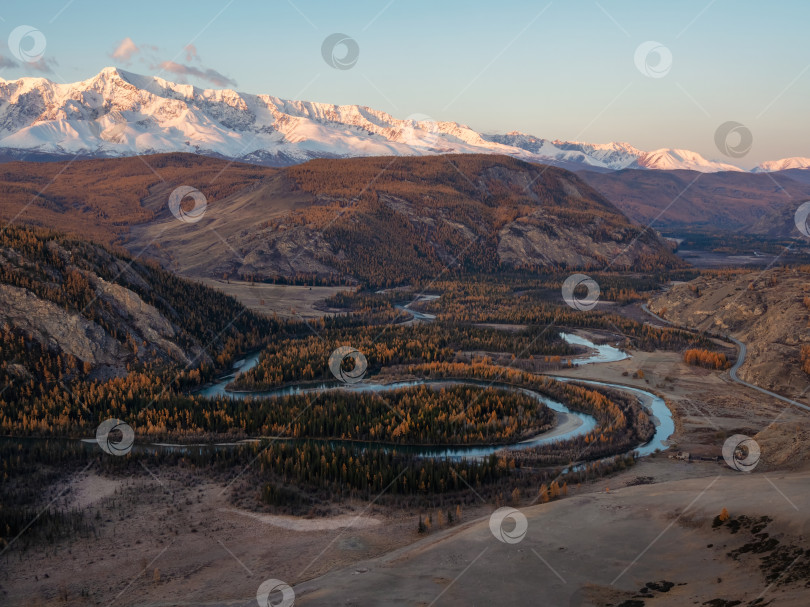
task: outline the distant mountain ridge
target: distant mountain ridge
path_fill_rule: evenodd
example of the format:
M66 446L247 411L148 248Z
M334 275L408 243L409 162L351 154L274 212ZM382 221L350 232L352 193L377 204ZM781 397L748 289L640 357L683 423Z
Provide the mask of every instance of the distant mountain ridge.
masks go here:
M578 176L604 196L633 221L656 229L698 231L712 230L766 234L776 237L796 235L792 218L797 207L802 201L810 199L810 171L797 169L771 173L755 172L730 172L703 174L690 171L630 170L609 172L579 171Z
M188 152L274 166L286 166L317 158L430 155L440 153L479 153L508 155L526 161L605 170L618 170L630 168L671 170L682 169L704 172L743 171L737 166L707 159L692 151L666 148L647 152L626 143L595 144L544 139L516 131L501 135L480 133L460 123L433 121L423 115L403 120L369 107L286 100L273 96L241 93L228 89L205 89L107 67L90 79L61 85L42 78L28 77L10 81L0 79L0 157L47 160L77 154L95 157L117 157L166 152ZM792 160L791 168L810 165L808 158L766 162L760 170Z

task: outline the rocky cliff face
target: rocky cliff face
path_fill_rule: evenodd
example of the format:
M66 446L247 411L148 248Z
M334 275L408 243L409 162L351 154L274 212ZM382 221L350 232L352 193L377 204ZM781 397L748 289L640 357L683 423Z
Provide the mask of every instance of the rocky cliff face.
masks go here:
M64 275L52 273L53 284L47 287L64 288L66 281L82 280L86 288L84 301L77 299L75 308L62 301L50 301L41 284L32 285L33 290L0 282L0 324L10 331L38 344L46 351L59 355L66 354L76 358L92 370L92 376L100 378L125 374L129 364L177 363L194 367L212 362L197 344L184 347L177 345L183 331L168 320L153 306L145 302L136 292L119 284L110 282L90 271L68 264ZM30 261L12 251L0 251L0 266L8 272L23 272ZM53 240L48 248L51 255L70 258L71 252Z
M125 347L113 338L98 324L87 319L76 313L71 313L54 303L36 296L32 291L0 283L0 321L5 323L28 334L36 341L49 349L68 353L94 366L105 365L117 367L124 365L130 354Z
M125 375L129 369L149 368L159 371L168 367L191 370L227 365L241 349L254 347L273 326L272 322L247 311L234 300L204 286L184 281L160 269L156 264L143 262L95 244L31 229L7 226L0 234L0 385L5 378L52 382L72 381L78 378L101 379Z
M801 346L810 344L809 311L805 298L810 298L810 272L791 269L774 269L764 272L747 272L700 278L693 281L674 285L669 291L653 300L649 305L652 311L677 324L731 335L747 345L746 361L738 373L741 379L798 400L806 401L810 387L810 376L801 370L800 354Z

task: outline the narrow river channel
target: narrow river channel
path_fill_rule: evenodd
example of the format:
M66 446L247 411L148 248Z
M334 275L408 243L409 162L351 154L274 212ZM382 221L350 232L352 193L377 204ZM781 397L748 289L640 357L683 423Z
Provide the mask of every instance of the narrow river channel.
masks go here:
M501 450L521 450L586 434L596 427L596 421L592 416L572 411L562 403L534 391L505 384L493 383L492 387L522 392L540 401L557 413L557 423L554 428L535 437L508 445L486 445L449 447L429 446L408 446L369 442L351 442L356 446L371 448L384 448L431 458L481 458ZM325 382L303 386L294 386L260 392L228 392L227 387L237 374L248 370L258 364L259 354L255 354L238 363L234 372L214 384L199 391L197 395L211 398L224 397L241 399L250 398L274 398L293 395L314 394L340 390L356 392L374 392L379 393L421 385L428 385L437 389L451 385L466 385L489 386L488 382L469 380L412 380L384 384L365 382L350 385L337 382ZM585 384L612 388L631 393L638 397L655 422L656 430L654 437L646 444L638 446L636 450L642 455L648 455L658 449L666 449L666 441L674 431L674 424L671 413L661 398L645 390L604 382L554 376L561 381L578 381ZM561 338L569 343L586 347L594 353L572 361L575 366L603 363L622 360L630 357L627 353L613 346L605 344L596 344L581 336L568 333L560 333ZM331 444L342 444L341 440L327 440ZM171 445L162 445L166 447L182 447Z

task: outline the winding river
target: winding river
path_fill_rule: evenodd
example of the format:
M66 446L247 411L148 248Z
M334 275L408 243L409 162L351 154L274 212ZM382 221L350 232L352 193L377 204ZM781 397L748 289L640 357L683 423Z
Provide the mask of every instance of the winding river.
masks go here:
M387 443L325 439L318 441L332 445L349 444L362 448L388 449L429 458L473 459L485 457L502 450L521 450L557 441L561 441L586 434L596 428L597 422L592 416L572 411L562 403L529 389L511 385L477 380L417 380L401 381L385 384L370 382L351 384L327 382L287 387L263 392L236 392L225 389L237 375L258 365L260 353L255 353L236 363L233 372L195 393L199 396L210 398L269 398L343 390L357 392L382 392L422 385L437 389L452 385L490 386L513 391L520 391L554 410L557 417L555 427L537 436L508 445L434 446L394 445ZM634 394L655 423L655 433L650 441L633 449L642 456L668 448L667 441L674 432L674 423L671 412L662 398L643 389L605 382L557 375L552 375L558 381L576 381L583 384L611 388ZM560 337L568 343L588 348L592 353L572 359L573 366L619 361L630 357L626 352L607 344L598 345L579 335L561 332ZM201 450L225 448L259 440L259 438L236 442L193 444L136 443L133 450L144 451L164 449ZM436 317L411 310L406 306L397 306L413 315L413 320L429 322ZM59 440L72 441L77 439L32 438L14 439L4 436L2 440ZM82 443L95 447L95 438L80 439ZM436 296L423 296L423 299L432 299ZM311 440L307 439L282 439L287 440Z
M596 344L585 338L578 335L563 332L559 335L564 341L572 345L585 346L594 352L583 358L572 358L571 361L574 366L580 366L593 363L614 362L630 358L629 354L615 347L608 344Z
M499 383L493 383L477 380L430 380L420 379L383 384L370 381L353 384L343 384L335 381L293 386L268 391L246 392L228 391L227 387L237 375L258 365L260 353L255 353L235 363L233 372L195 393L199 396L209 398L273 398L293 395L314 394L340 390L356 392L383 392L422 385L427 385L435 389L453 385L489 386L523 393L539 401L554 411L557 417L555 427L537 436L508 445L436 446L393 445L389 443L324 439L318 441L332 445L349 444L362 448L390 449L429 458L481 458L502 450L520 450L585 435L597 426L597 420L589 415L572 411L562 403L530 389ZM643 456L667 448L667 441L674 431L674 424L671 413L663 399L646 390L606 382L554 375L554 379L561 381L575 381L585 384L616 389L636 395L656 426L655 434L649 442L633 449ZM588 348L589 354L570 359L573 366L620 361L629 357L628 353L608 344L596 344L579 335L561 332L560 337L568 343ZM181 450L223 448L259 440L250 439L238 442L194 444L141 443L135 445L135 450L177 449ZM412 315L411 321L431 322L436 316L415 311L405 305L396 307ZM423 295L418 300L427 302L439 296ZM96 439L82 439L83 443L95 445ZM307 439L282 439L287 440L311 440Z
M439 298L439 295L420 295L413 301L404 305L396 305L395 308L406 313L410 314L412 319L403 324L406 324L418 321L430 322L436 319L435 315L417 311L410 308L410 306L414 303L429 301L433 301Z
M423 457L442 458L478 458L487 456L502 449L513 450L523 449L586 434L595 428L597 424L596 419L589 415L572 412L563 404L535 391L506 384L472 380L413 380L394 382L385 384L373 383L343 384L335 382L326 382L301 386L288 387L264 392L229 392L224 389L229 380L224 379L217 384L199 393L204 396L227 396L233 398L271 398L295 395L314 394L332 391L367 392L378 393L423 385L427 385L435 389L455 385L489 386L502 389L521 392L539 401L557 413L557 424L554 428L537 436L509 445L446 446L419 446L395 445L363 441L351 441L354 446L395 449L399 452L416 454ZM344 441L336 439L323 441L333 444L339 444Z
M521 450L586 434L595 428L597 423L592 416L572 411L563 404L535 391L506 384L493 383L492 387L520 391L538 400L556 412L558 421L554 428L535 437L509 445L456 446L452 447L391 445L382 443L352 441L353 445L362 447L395 449L399 452L416 454L423 457L440 458L480 458L502 450ZM248 398L273 398L293 395L312 394L338 390L357 392L382 392L421 385L428 385L436 389L451 385L467 385L490 386L489 382L470 380L412 380L384 384L368 382L353 384L330 382L287 387L263 392L230 392L225 387L240 373L246 371L258 364L259 356L258 352L235 365L235 371L214 384L199 391L198 395L211 398L224 397L241 399ZM640 455L647 455L658 449L667 449L666 441L674 431L672 416L663 399L645 390L605 382L558 376L553 377L561 381L576 381L586 384L617 389L635 394L651 416L656 426L655 435L650 441L636 449ZM624 360L630 356L626 352L607 344L598 345L583 337L568 333L560 333L561 338L568 343L588 347L593 353L581 358L571 359L575 366ZM335 439L323 441L334 445L345 442ZM403 306L399 308L413 314L418 314ZM418 319L428 321L429 317Z

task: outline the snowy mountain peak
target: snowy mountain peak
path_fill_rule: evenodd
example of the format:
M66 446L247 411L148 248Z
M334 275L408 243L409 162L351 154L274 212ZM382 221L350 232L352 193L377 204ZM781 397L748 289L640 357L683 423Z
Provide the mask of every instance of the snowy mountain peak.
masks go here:
M737 171L743 171L739 167L732 165L708 160L696 152L680 149L663 148L658 150L643 153L638 159L638 166L649 169L668 170L684 169L702 172Z
M162 152L185 151L269 164L290 164L318 157L337 157L455 153L481 153L504 154L532 162L549 163L613 170L629 168L682 169L705 171L741 170L731 165L710 161L691 151L666 149L646 152L622 141L602 144L542 139L519 131L486 135L458 122L434 121L421 114L402 119L365 106L332 104L281 99L270 95L252 95L229 89L201 89L191 85L172 82L159 76L144 76L108 66L90 79L70 84L57 84L43 78L23 78L12 81L0 80L0 150L23 158L26 154L117 156Z
M763 162L754 169L753 172L769 172L793 169L806 169L810 168L810 158L802 157L790 157L777 160Z
M90 80L105 80L113 78L125 79L123 70L113 66L109 66L104 68L95 76Z

